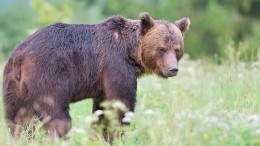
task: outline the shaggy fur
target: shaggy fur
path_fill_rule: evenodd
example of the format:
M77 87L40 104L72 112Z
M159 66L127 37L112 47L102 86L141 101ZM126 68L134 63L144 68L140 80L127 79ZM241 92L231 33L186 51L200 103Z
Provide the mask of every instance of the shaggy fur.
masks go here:
M139 20L131 20L118 16L114 16L99 24L94 25L72 24L73 25L58 23L48 26L36 32L16 47L9 59L4 70L3 90L5 114L11 133L16 137L23 129L19 127L26 125L34 115L42 120L47 118L51 119L44 126L49 135L54 136L64 137L71 127L71 118L69 114L69 103L79 101L88 98L93 98L93 112L101 108L99 104L105 100L117 99L123 102L133 112L136 100L137 77L147 73L155 73L166 78L174 75L170 71L173 67L177 68L177 64L183 53L183 33L187 30L189 23L188 19L184 19L177 21L177 25L161 20L154 20L146 13L142 13Z

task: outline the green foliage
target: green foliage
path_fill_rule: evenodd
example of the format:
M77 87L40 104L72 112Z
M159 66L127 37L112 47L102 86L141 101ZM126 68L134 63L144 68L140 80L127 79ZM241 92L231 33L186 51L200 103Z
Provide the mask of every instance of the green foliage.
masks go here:
M217 58L228 59L229 54L226 54L226 48L232 41L234 50L244 50L238 59L244 61L255 61L259 60L259 48L260 44L259 39L259 27L260 23L259 18L256 14L260 13L260 2L249 0L198 0L194 1L186 0L178 1L180 0L125 0L121 1L115 0L77 0L73 1L65 0L21 0L23 1L14 0L12 4L5 5L0 13L1 22L0 23L0 48L1 54L9 54L16 44L20 42L36 30L41 27L58 21L68 23L98 23L112 15L122 15L128 18L137 19L140 12L145 11L149 12L154 19L164 19L173 22L183 17L190 17L191 21L191 25L190 30L185 37L185 48L187 53L193 58L208 57L217 56ZM17 9L19 6L19 12Z
M70 19L73 13L72 9L69 6L67 1L60 1L60 3L55 5L56 4L50 4L52 3L45 1L47 0L32 0L32 6L37 12L39 16L39 19L40 23L44 24L44 25L56 22L58 21L63 22L70 22Z
M28 36L28 30L31 28L35 27L36 19L36 18L32 9L28 7L26 3L23 3L22 1L18 1L20 2L17 2L12 5L6 7L0 11L0 54L8 54L14 49L15 45L22 41L23 40ZM19 11L16 9L19 8Z

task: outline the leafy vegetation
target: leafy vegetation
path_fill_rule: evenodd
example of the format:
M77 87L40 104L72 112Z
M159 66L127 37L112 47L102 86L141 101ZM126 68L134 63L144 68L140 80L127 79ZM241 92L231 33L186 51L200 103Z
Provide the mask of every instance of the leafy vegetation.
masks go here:
M186 0L120 0L53 0L1 0L0 5L0 75L3 74L4 62L16 45L39 28L57 21L68 23L98 23L110 16L119 14L132 19L137 19L140 12L145 11L149 12L154 19L165 19L172 22L183 17L190 17L192 23L189 31L185 37L185 45L186 53L180 64L180 71L178 76L167 80L152 76L144 77L138 80L138 96L136 110L130 127L119 127L115 123L114 127L119 130L123 128L125 132L123 136L116 137L114 145L162 145L223 146L260 146L260 51L260 23L258 14L260 13L260 2L255 0L198 0L194 1ZM93 131L90 127L90 121L95 121L97 117L91 114L92 100L87 100L71 105L71 113L73 121L73 127L70 133L70 140L52 140L45 136L41 128L42 124L36 120L30 125L36 125L35 135L25 132L19 140L11 139L4 120L2 98L0 98L0 145L32 145L109 145L102 137L99 131Z

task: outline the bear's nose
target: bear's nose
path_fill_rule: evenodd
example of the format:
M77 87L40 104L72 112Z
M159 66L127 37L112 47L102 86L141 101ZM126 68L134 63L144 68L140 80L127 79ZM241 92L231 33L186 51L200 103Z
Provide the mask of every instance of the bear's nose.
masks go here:
M173 68L169 70L171 71L170 72L174 74L176 74L178 72L178 68Z

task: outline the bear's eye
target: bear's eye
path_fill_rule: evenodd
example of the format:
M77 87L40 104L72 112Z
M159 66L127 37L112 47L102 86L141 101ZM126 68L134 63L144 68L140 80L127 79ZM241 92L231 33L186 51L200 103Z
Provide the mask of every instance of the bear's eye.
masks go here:
M175 49L176 56L177 54L178 56L180 52L179 49Z
M165 53L166 51L166 49L161 47L159 49L160 53Z
M180 51L179 49L175 49L175 53L178 61L179 59L180 61L181 56Z

